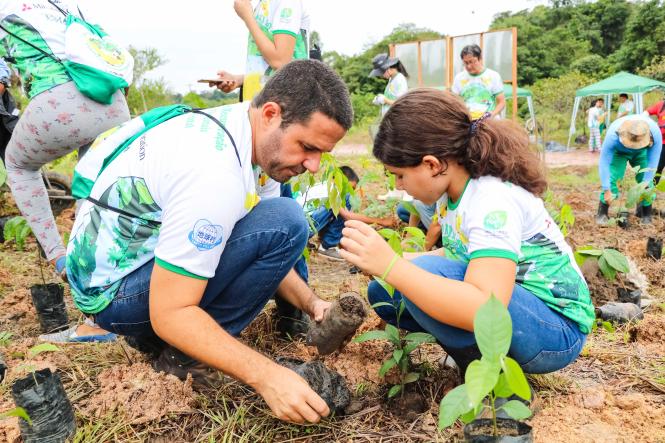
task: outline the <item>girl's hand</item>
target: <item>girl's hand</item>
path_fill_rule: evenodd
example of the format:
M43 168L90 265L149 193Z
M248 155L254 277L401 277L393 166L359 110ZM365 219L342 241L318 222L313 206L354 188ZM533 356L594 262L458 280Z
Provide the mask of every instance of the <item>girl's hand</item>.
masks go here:
M247 21L249 18L253 17L252 5L250 0L234 0L234 9L236 13L243 21Z
M384 239L373 229L364 223L354 220L349 220L345 222L345 227L342 231L343 237L340 243L343 249L340 249L340 254L344 259L353 264L365 272L377 276L381 276L385 271L396 253L390 247Z

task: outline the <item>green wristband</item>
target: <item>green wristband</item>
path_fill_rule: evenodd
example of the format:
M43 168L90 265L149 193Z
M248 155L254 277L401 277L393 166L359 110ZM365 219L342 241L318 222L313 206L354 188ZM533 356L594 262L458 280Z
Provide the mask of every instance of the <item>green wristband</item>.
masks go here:
M392 269L394 265L397 261L399 258L399 254L395 253L389 264L383 274L382 273L381 279L385 281L389 273Z

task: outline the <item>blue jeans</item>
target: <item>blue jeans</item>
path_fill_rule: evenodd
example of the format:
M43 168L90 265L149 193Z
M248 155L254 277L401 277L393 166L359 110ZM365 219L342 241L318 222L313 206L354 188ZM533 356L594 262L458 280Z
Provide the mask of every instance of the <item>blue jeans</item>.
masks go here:
M213 279L209 279L199 306L230 334L236 336L258 315L275 292L278 286L300 257L308 239L308 227L301 208L293 199L275 198L262 201L248 214L236 224L222 254ZM95 316L95 321L103 328L118 334L138 337L148 340L159 341L151 326L149 312L149 296L150 280L154 262L152 260L124 278L116 295L110 305Z
M535 295L522 287L516 284L508 308L513 324L513 334L509 355L517 361L526 373L548 373L562 368L573 362L581 351L587 336L581 332L576 323L554 311ZM398 307L400 300L404 300L406 308L400 319L400 327L410 331L427 332L433 335L444 348L460 349L475 345L474 333L436 321L396 290L392 300L389 295L376 281L371 281L368 290L369 303L388 302ZM435 256L422 256L413 260L414 264L431 273L460 281L464 280L467 264ZM378 315L387 322L396 325L396 310L387 306L382 306L375 309Z
M344 219L340 216L336 217L331 209L322 206L310 213L314 226L314 231L310 226L310 237L318 233L322 247L327 249L333 247L338 246L342 237L342 231L344 227ZM350 197L348 194L345 198L345 208L351 210Z

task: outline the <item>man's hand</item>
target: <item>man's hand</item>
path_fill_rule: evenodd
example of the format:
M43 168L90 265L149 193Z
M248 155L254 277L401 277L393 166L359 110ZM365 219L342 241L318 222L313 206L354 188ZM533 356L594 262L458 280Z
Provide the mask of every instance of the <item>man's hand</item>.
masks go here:
M613 200L613 196L611 190L605 190L603 195L605 202L605 203L609 205Z
M234 0L234 9L239 18L246 22L248 19L253 17L252 5L250 0Z
M318 423L322 417L329 415L330 411L326 403L308 384L305 380L293 371L285 367L275 364L270 369L255 388L264 399L276 417L282 420L289 421L300 424L307 422L312 423Z
M394 217L386 217L377 220L377 223L382 226L387 228L395 226L396 222L396 221Z
M305 310L312 319L316 322L321 322L325 315L332 305L332 303L321 299L316 297L310 301L309 306Z
M237 75L229 73L226 71L221 70L217 72L217 74L220 81L218 82L208 84L211 87L215 86L219 89L225 93L229 93L242 85L244 78L242 75Z

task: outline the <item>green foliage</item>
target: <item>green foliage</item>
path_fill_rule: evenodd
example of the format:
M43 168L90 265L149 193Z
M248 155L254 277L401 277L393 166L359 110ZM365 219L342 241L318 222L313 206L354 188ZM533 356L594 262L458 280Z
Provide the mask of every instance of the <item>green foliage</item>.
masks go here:
M590 75L606 75L622 70L633 72L648 65L656 55L664 53L665 47L665 35L664 31L665 13L657 0L646 2L629 2L625 0L600 0L595 2L553 1L550 6L537 6L530 10L525 10L514 13L506 12L497 15L489 28L498 29L513 26L518 27L518 84L532 84L540 79L560 77L572 69Z
M613 281L616 277L617 272L626 273L630 272L628 262L626 257L618 251L612 248L598 249L588 246L579 248L575 252L575 259L579 266L582 266L585 261L589 259L598 260L599 269L606 279Z
M508 309L493 295L478 310L474 319L474 335L482 356L480 360L475 360L470 363L464 376L466 382L452 390L441 400L439 416L439 429L451 426L459 419L466 423L470 422L485 409L489 409L493 420L494 435L497 436L496 419L496 410L502 410L513 419L522 420L531 416L531 410L521 402L516 400L508 401L498 408L494 405L497 398L506 398L515 395L530 401L531 392L525 376L519 364L513 359L507 356L510 347L512 334L512 323Z
M6 242L14 241L17 250L21 251L24 249L25 241L32 231L25 218L17 216L8 220L5 224L3 234Z
M5 412L0 413L0 420L5 419L11 417L18 417L26 421L30 425L32 426L32 421L27 413L23 407L17 407Z
M13 335L13 333L9 331L1 331L0 334L0 346L4 347L8 346L11 342L11 339Z
M655 57L648 66L638 71L639 75L645 76L651 78L661 81L665 82L665 56L660 55Z
M548 189L543 198L544 202L546 208L558 226L565 238L569 234L570 230L575 224L575 216L570 205L567 204L555 198L553 193Z
M7 172L4 163L2 159L0 159L0 187L6 182L7 178Z

